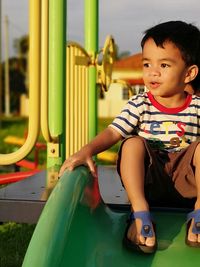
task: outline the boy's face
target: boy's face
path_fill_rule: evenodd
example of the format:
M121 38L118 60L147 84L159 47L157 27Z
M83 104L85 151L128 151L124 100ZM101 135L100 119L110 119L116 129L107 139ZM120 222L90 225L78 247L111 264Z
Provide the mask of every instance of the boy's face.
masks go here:
M145 85L151 93L155 96L166 97L170 97L179 94L183 92L186 86L186 81L188 73L188 68L185 63L178 48L171 42L164 42L163 48L156 45L153 39L149 38L145 43L143 49L143 77Z

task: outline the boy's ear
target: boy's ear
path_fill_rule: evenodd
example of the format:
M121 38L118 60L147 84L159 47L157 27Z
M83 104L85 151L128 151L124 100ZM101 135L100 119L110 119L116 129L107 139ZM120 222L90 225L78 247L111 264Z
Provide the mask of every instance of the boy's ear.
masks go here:
M187 71L187 73L185 79L185 83L188 83L195 79L199 71L199 69L197 65L193 65L189 67Z

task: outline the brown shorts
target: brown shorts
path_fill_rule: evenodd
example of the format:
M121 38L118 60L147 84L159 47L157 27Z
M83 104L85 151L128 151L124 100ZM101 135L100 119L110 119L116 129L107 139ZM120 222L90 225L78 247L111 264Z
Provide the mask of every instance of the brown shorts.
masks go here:
M143 141L147 151L146 156L144 160L145 168L145 192L147 200L153 205L158 205L157 204L166 206L179 206L179 201L182 204L191 202L193 206L193 204L197 193L196 188L196 184L194 174L194 168L192 164L192 161L195 150L199 142L194 142L187 147L179 152L169 152L158 150L153 150L148 144L144 138L137 136L132 137L133 138L139 138ZM117 169L120 176L120 166L121 154L123 146L127 139L122 142L119 154L117 164Z

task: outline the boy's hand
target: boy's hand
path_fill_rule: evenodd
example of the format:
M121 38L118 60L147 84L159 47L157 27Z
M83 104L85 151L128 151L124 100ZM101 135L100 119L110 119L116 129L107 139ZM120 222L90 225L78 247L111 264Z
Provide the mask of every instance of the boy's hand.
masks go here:
M91 172L94 177L97 177L97 171L95 163L92 158L93 157L86 156L82 153L80 152L78 152L71 156L67 159L65 161L61 167L59 173L59 177L63 175L64 171L67 170L71 171L76 167L82 165L88 166Z
M107 127L104 131L97 135L91 142L87 144L83 147L77 152L73 155L71 156L67 159L65 161L61 167L59 174L59 177L62 176L65 170L69 170L71 171L76 167L81 165L85 165L88 166L91 172L94 177L97 177L97 170L94 162L92 158L93 155L96 155L101 152L104 151L122 139L122 137L117 131L110 127Z

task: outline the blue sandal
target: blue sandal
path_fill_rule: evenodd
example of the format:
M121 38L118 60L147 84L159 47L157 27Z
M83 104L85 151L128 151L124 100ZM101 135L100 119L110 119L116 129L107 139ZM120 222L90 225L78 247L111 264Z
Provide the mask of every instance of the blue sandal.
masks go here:
M187 226L185 242L188 246L193 247L195 247L200 248L200 244L199 242L195 242L188 240L188 232L193 218L194 220L194 224L192 229L192 233L196 234L200 234L200 209L198 209L193 211L189 213L188 212L187 218L187 222L186 220Z
M157 247L157 243L156 242L154 246L147 246L143 244L139 243L139 241L135 240L133 241L129 239L127 235L128 233L129 228L132 223L134 223L134 220L138 218L142 220L142 224L141 235L145 237L145 238L149 237L153 237L154 236L153 229L154 226L154 232L155 230L155 226L151 221L151 216L149 211L140 211L138 212L132 212L127 222L128 224L126 228L124 236L123 241L124 246L129 249L132 250L145 253L153 253L156 251ZM137 232L134 234L137 235Z

